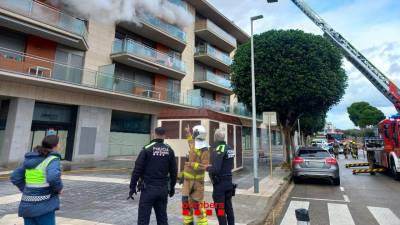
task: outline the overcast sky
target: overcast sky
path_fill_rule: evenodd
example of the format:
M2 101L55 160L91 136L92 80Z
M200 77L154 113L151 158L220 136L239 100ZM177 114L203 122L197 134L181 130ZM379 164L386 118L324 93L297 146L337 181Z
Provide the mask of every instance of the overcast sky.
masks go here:
M337 31L339 32L359 50L376 66L393 81L400 86L400 0L304 0ZM255 33L260 33L272 29L299 29L317 34L323 34L290 0L279 0L279 3L267 4L267 0L208 0L225 15L250 34L250 26L249 17L262 14L265 18L255 23ZM349 84L344 97L340 103L332 108L328 115L327 120L334 123L336 127L344 129L353 128L354 126L348 117L346 108L355 101L366 101L382 110L388 116L397 112L390 102L360 73L347 61L343 65L349 77Z

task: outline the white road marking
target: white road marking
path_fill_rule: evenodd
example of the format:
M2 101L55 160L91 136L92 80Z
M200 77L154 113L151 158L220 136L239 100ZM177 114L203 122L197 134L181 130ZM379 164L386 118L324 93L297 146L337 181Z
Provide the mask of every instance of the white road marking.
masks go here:
M293 199L307 200L320 201L336 202L341 202L345 203L348 201L344 200L340 200L328 199L312 198L296 197L290 197Z
M79 176L63 175L62 178L64 180L80 181L99 182L109 183L124 184L129 184L130 182L130 180L129 179L117 178L97 177L85 176Z
M379 224L380 225L398 225L400 224L400 220L390 209L386 208L374 207L369 206L367 207L376 220Z
M330 225L355 225L354 221L351 215L347 204L342 204L328 203L328 208Z
M307 201L291 201L285 214L282 220L280 225L292 225L297 224L297 220L295 214L295 210L301 208L309 209L309 202Z
M0 197L0 205L10 204L12 203L19 202L21 199L22 194L15 194L11 195L7 195L2 197Z
M111 225L113 224L100 223L100 222L84 220L76 219L71 219L57 216L57 224L62 225L83 225L81 224L90 225ZM23 225L24 223L22 218L17 216L17 214L9 214L0 219L0 224L8 224L19 225Z
M347 195L343 195L344 201L346 202L350 202L350 200L348 196Z
M7 175L12 173L12 171L0 171L0 175Z
M340 189L343 193L344 191L344 187L340 187Z

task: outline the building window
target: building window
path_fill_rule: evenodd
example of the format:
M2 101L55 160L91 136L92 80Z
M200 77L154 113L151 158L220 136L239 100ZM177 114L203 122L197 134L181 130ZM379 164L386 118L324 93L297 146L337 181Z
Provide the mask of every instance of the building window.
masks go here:
M0 130L5 130L7 119L9 107L9 100L0 100Z
M135 113L118 111L113 111L112 113L111 128L111 132L132 133L148 134L150 133L151 125L151 115Z

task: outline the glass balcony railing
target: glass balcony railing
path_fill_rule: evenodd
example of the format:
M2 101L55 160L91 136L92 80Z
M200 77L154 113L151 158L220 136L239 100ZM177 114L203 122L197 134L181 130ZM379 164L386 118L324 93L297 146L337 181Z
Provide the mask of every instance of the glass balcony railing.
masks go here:
M206 19L200 19L196 21L196 29L206 29L212 32L220 37L230 44L234 46L236 46L236 39L231 35L222 29L210 20Z
M231 85L231 81L223 77L216 74L209 70L196 70L195 73L195 81L208 81L212 83L216 84L230 90L232 90Z
M147 23L160 29L183 42L186 42L186 34L183 30L176 26L165 22L160 19L149 14L146 14L143 18L143 22L146 23Z
M170 0L168 1L183 8L186 10L187 10L187 3L182 0Z
M125 40L116 39L114 42L113 49L112 53L114 54L125 53L132 54L137 56L148 60L152 62L178 71L185 72L185 65L180 59L172 57L167 54L146 46L141 43L135 41L130 39L123 39Z
M221 61L227 65L231 65L232 64L232 60L229 56L229 55L215 48L208 44L201 44L196 47L196 54L206 54L220 61Z
M87 34L87 30L84 21L78 19L43 3L31 0L0 0L0 7L13 12L30 18L39 21L48 25L56 27L75 34L82 36L86 38Z
M69 65L58 63L51 60L3 48L0 48L0 71L16 73L22 76L26 76L33 77L45 80L50 80L62 83L74 84L79 86L103 90L115 93L139 97L157 101L176 104L193 107L202 107L222 112L249 117L252 116L242 104L236 105L230 105L196 96L175 91L127 79L121 78L114 74L103 73L98 71L80 68Z

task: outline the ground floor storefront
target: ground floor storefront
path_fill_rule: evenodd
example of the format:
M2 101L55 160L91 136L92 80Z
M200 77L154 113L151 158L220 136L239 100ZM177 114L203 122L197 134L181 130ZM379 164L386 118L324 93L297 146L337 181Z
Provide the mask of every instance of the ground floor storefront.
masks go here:
M152 121L156 120L156 115L147 114L94 107L78 105L69 105L50 102L44 102L23 98L11 98L2 97L0 105L0 143L1 165L8 165L17 163L22 160L25 153L33 150L36 146L41 144L42 139L46 136L49 130L54 130L60 138L60 152L63 160L73 161L86 160L99 160L104 159L110 156L133 155L137 155L141 148L150 141L151 131L155 125Z
M178 164L185 159L184 128L188 125L193 126L201 124L207 128L209 134L207 139L212 146L213 142L213 133L216 129L220 128L226 131L226 142L236 150L235 168L241 168L243 160L250 145L251 135L250 128L242 123L244 119L204 109L198 109L182 110L162 108L152 114L140 112L139 105L137 112L117 109L37 100L26 98L0 96L0 165L14 165L22 160L25 153L34 149L46 135L49 130L54 130L60 138L61 147L60 151L63 160L71 161L100 160L116 156L137 156L143 146L150 142L152 135L152 131L157 126L164 126L167 130L167 138L171 145L176 146ZM268 136L264 129L260 128L258 137L259 149L267 149ZM275 128L272 132L272 145L279 145L281 141L280 131Z

